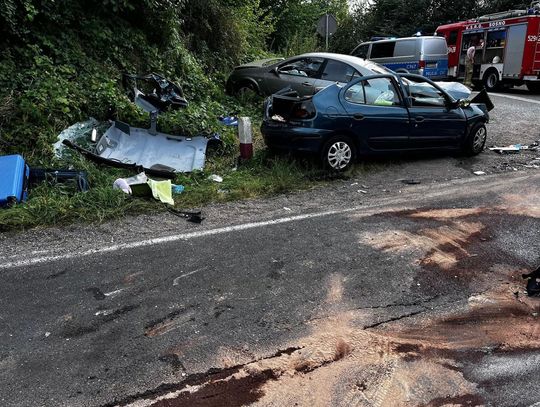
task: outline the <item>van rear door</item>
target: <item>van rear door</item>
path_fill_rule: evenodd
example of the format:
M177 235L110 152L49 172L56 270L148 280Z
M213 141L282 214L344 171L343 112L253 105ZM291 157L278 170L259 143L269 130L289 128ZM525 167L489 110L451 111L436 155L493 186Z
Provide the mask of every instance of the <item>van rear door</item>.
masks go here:
M427 37L422 39L422 48L420 56L420 65L423 70L422 75L434 80L438 80L447 78L448 72L448 46L444 37Z

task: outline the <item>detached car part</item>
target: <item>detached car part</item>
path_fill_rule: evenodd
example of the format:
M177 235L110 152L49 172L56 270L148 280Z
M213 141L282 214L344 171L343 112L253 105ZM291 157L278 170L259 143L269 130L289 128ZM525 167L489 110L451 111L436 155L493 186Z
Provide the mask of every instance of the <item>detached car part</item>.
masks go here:
M114 121L97 142L94 148L86 148L76 144L73 139L64 139L62 143L76 150L94 162L120 168L132 169L138 172L144 171L149 175L164 178L174 178L176 172L189 172L204 168L207 147L209 143L221 142L219 135L215 133L208 136L201 135L193 137L166 134L157 131L157 115L165 111L185 108L188 104L180 87L174 83L157 74L153 73L145 76L123 74L123 85L127 89L132 101L144 110L150 114L150 129L136 128L119 121Z

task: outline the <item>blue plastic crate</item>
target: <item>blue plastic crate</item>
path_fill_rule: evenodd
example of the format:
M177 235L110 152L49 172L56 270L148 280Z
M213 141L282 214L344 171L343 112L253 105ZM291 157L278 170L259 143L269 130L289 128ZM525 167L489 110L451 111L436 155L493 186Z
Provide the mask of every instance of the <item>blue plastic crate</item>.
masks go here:
M30 170L23 157L19 155L10 155L8 156L0 156L0 206L6 206L13 203L25 201L27 197L27 184Z

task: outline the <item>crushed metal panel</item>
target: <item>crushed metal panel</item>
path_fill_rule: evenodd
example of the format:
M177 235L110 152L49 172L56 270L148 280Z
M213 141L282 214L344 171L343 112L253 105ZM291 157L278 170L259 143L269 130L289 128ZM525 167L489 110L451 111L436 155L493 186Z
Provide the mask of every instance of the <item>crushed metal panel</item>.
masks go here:
M158 132L154 135L150 134L148 130L132 127L120 122L115 122L101 138L96 148L96 153L103 158L128 164L134 164L147 168L159 165L169 167L179 172L189 172L204 168L208 139L202 136L192 137L174 136Z

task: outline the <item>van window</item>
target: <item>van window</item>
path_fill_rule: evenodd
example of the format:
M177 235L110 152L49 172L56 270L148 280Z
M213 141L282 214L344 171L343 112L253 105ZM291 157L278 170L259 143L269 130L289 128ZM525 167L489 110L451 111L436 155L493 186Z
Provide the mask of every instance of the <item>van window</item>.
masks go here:
M412 39L413 40L409 40L397 41L395 46L394 55L396 57L407 57L414 56L416 51L416 40Z
M396 44L395 40L390 42L376 42L372 44L371 54L370 59L382 58L388 58L393 57L394 49Z
M364 44L357 47L358 48L354 51L353 55L360 58L366 59L367 57L368 52L369 48L369 44Z
M447 55L448 51L446 41L442 38L426 38L423 43L423 55Z

